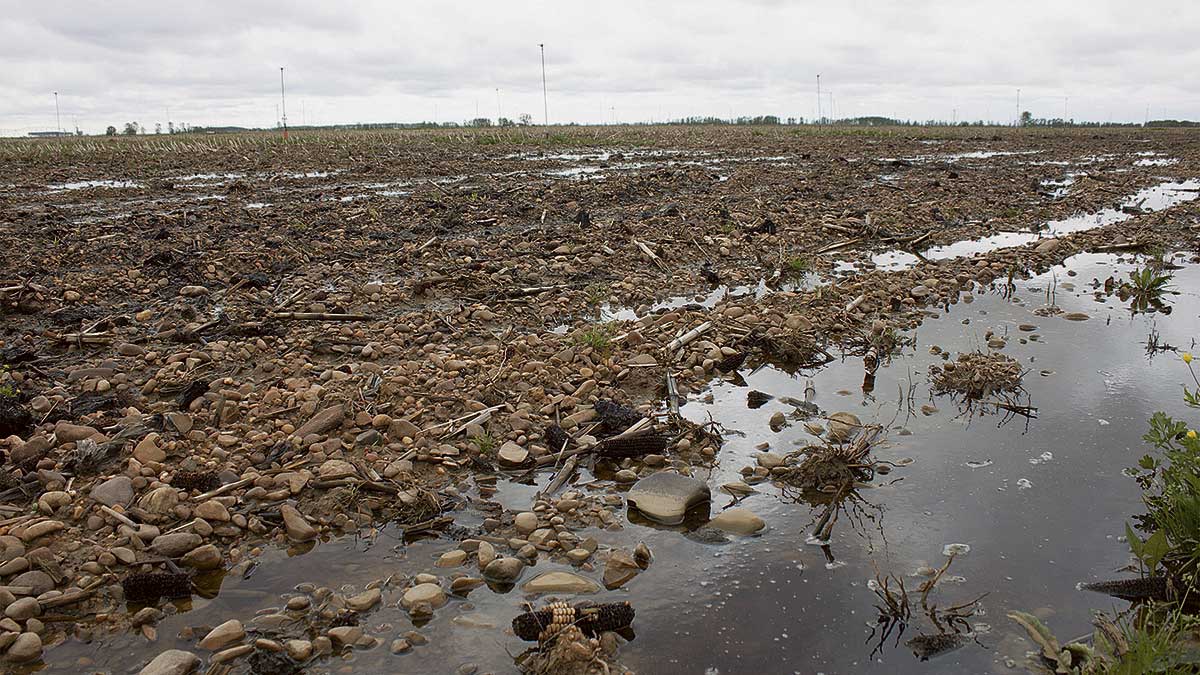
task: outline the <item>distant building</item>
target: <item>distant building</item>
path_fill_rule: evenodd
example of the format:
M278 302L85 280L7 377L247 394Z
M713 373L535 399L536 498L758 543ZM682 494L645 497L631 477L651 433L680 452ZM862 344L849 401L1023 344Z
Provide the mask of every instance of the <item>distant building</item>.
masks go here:
M70 132L64 131L39 131L35 132L29 132L29 136L34 137L69 137L75 135Z

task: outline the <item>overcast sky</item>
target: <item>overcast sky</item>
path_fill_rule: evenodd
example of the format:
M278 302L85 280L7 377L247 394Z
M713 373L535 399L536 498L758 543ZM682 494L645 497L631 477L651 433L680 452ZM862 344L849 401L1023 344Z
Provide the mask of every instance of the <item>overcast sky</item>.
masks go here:
M642 121L690 115L812 117L817 113L816 76L838 116L881 115L919 119L1014 119L1020 87L1022 108L1041 118L1068 115L1076 119L1141 121L1149 105L1151 118L1200 118L1200 3L1184 0L1007 0L808 1L770 0L441 1L221 0L146 3L123 0L0 0L0 134L55 128L54 91L58 91L63 125L92 133L131 120L150 128L169 119L200 125L274 126L279 95L279 66L286 66L288 120L294 124L435 120L442 122L499 115L514 118L525 112L540 122L543 112L538 42L545 42L551 122Z

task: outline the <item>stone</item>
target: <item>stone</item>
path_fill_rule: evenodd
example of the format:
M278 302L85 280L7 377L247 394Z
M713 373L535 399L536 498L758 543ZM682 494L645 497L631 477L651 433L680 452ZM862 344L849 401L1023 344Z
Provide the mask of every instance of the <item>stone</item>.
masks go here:
M139 675L189 675L200 665L201 660L196 654L181 650L172 649L161 653L157 656L139 672Z
M151 546L155 553L167 557L179 557L201 545L203 540L199 535L187 532L177 532L158 536L152 541Z
M190 551L184 555L181 562L185 566L200 570L211 570L221 568L223 561L223 557L219 549L214 544L205 544Z
M43 646L41 638L36 632L25 632L20 634L8 649L4 656L5 660L16 663L27 663L41 659Z
M313 643L307 640L292 639L284 642L284 648L287 654L293 659L302 663L308 660L313 655Z
M41 607L37 599L32 597L22 597L14 601L5 608L4 613L7 617L11 618L17 621L23 621L32 618L41 614Z
M133 452L133 457L143 464L150 463L160 463L166 459L167 455L158 445L158 439L159 437L157 433L150 433L137 444Z
M826 435L829 440L836 442L843 442L848 440L860 430L861 426L861 422L857 416L852 413L846 412L835 412L829 416L829 420L826 431Z
M522 585L522 590L527 593L536 594L554 593L559 594L585 594L596 593L599 589L599 585L588 579L572 573L559 571L554 571L541 574Z
M633 555L624 550L618 549L610 553L603 572L603 581L605 588L612 590L622 586L637 575L643 569L636 562Z
M213 651L217 651L243 639L246 633L240 620L236 619L231 619L212 629L197 645L201 648Z
M497 454L498 458L502 464L513 466L521 465L527 461L530 453L523 447L512 441L506 441L500 448Z
M757 458L757 464L764 468L771 469L780 466L784 463L784 457L778 454L771 452L763 452L758 454Z
M32 570L22 573L7 583L8 585L17 586L29 586L32 590L32 595L37 596L54 589L56 586L54 579L47 573L41 570Z
M288 536L291 540L299 542L308 541L316 538L318 532L303 516L295 507L289 504L285 504L280 507L280 513L283 519Z
M930 289L923 285L917 285L910 290L910 293L913 298L920 299L927 297L931 293Z
M406 609L411 609L420 603L427 603L435 609L445 605L447 601L446 594L438 584L432 583L422 583L408 589L402 597L401 604Z
M524 563L517 559L512 557L500 557L492 561L484 568L483 573L485 577L490 580L502 583L513 583L520 577L526 567Z
M91 499L101 504L111 507L119 505L127 505L132 499L134 493L130 477L122 475L107 480L94 486L90 493Z
M442 554L435 563L435 567L446 568L457 567L466 562L468 556L467 552L459 549L456 549Z
M170 486L161 486L143 496L138 503L140 507L153 514L164 515L171 513L175 507L179 502L178 490Z
M757 533L765 527L765 522L757 515L748 509L742 508L731 508L723 511L710 521L709 525L734 534L747 535Z
M373 607L381 601L382 594L380 589L374 588L350 597L346 601L347 607L355 611L360 612L366 611Z
M63 530L66 526L63 522L56 520L43 520L28 527L20 534L20 538L27 543L31 542L43 536Z
M471 591L485 583L483 579L472 577L460 577L455 579L451 583L451 592L457 595L465 595Z
M311 434L323 434L337 427L342 423L344 415L344 408L342 404L337 404L321 410L296 430L293 435L302 438Z
M1035 248L1035 253L1050 253L1057 249L1062 243L1060 239L1048 239L1039 243Z
M530 512L523 512L517 514L514 519L514 524L518 531L524 534L529 534L538 528L538 518L536 513Z
M776 411L771 416L768 423L769 428L774 432L778 432L787 426L787 420L785 415L780 411Z
M628 469L621 469L614 476L615 481L621 483L632 483L638 481L638 476L635 471Z
M64 421L60 421L55 424L54 434L59 443L76 442L89 438L102 437L102 433L93 427L71 424Z
M194 510L193 515L204 519L210 522L228 522L231 517L225 505L218 501L214 500L209 500L198 505Z
M342 645L353 645L365 635L363 629L358 626L339 626L329 629L327 632L328 636L337 644Z
M357 470L355 466L349 462L342 460L333 459L323 462L318 471L319 477L324 480L330 480L357 475Z
M681 523L686 512L697 505L708 502L711 497L709 489L704 483L694 478L671 472L659 472L643 478L632 486L626 496L627 502L648 518L666 524L672 525Z
M477 550L477 556L480 569L484 568L494 560L496 559L496 554L494 546L489 542L485 541L481 541Z

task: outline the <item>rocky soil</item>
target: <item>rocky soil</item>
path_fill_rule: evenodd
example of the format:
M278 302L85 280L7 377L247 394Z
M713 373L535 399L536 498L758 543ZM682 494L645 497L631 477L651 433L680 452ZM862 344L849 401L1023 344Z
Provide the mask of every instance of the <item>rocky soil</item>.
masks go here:
M407 536L440 538L445 551L431 568L346 590L333 580L303 580L276 612L194 629L192 650L163 650L140 672L161 675L223 665L241 672L292 672L336 663L336 654L379 647L401 655L428 642L419 630L369 630L365 618L380 604L400 606L419 623L457 596L519 586L529 597L574 597L617 588L654 562L649 547L621 548L576 531L623 528L627 500L660 522L678 522L710 489L690 474L718 460L720 429L687 423L673 411L716 377L765 362L791 371L841 357L886 360L900 334L980 288L1040 270L1082 251L1194 247L1200 201L1153 212L1121 201L1142 188L1200 176L1200 135L1179 131L888 130L872 134L781 129L645 128L542 132L315 133L286 144L258 135L0 143L0 234L0 450L0 653L9 666L35 664L59 644L135 630L154 642L157 622L229 575L247 574L267 546L303 551L331 538L398 522ZM873 268L872 255L1036 228L1047 220L1123 206L1128 220L1024 245L892 271ZM540 472L556 477L524 510L507 509L491 498L499 482ZM583 644L579 672L619 658L615 632ZM762 528L756 514L735 508L711 524L736 537ZM785 470L770 456L746 471L749 484ZM843 422L818 415L808 422L817 435L845 433ZM562 562L576 571L526 575L538 559ZM1147 152L1179 161L1165 166L1139 163ZM481 527L455 523L466 512L483 514ZM583 464L599 479L576 483Z

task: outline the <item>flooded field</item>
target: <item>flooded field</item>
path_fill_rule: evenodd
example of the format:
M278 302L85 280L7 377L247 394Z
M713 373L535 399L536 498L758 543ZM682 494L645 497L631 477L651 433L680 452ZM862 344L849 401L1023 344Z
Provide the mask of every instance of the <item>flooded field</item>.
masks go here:
M8 462L0 499L0 602L8 616L0 644L16 673L452 673L1019 673L1039 663L1036 645L1008 613L1029 611L1065 639L1091 632L1093 612L1129 606L1076 585L1132 576L1125 525L1146 508L1130 470L1146 452L1147 421L1159 410L1188 419L1182 392L1194 380L1183 360L1200 328L1200 143L1189 133L920 132L793 134L781 130L653 129L535 135L365 134L299 136L291 145L248 135L177 142L11 143L0 148L11 184L0 186L0 228L15 245L1 254L0 430ZM584 633L524 636L520 616L557 600ZM595 630L581 601L609 607ZM977 378L954 379L980 362Z

